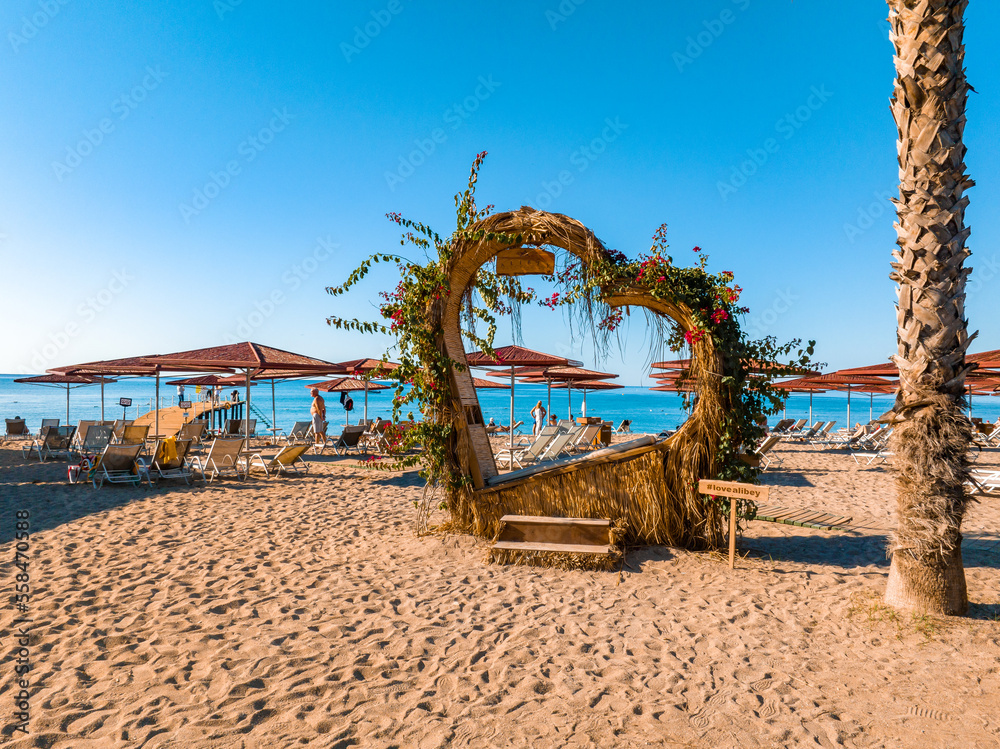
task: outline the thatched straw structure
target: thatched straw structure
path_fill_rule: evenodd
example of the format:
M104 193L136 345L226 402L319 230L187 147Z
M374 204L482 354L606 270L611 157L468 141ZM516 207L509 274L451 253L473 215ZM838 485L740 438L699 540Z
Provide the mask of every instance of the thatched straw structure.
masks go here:
M573 218L523 207L518 211L491 215L471 227L455 245L448 270L451 291L428 309L431 320L441 328L440 346L450 359L462 366L450 372L451 409L440 417L453 422L455 436L451 452L457 470L470 479L468 488L454 490L448 498L454 527L488 538L495 537L503 514L610 518L625 543L653 543L706 549L722 544L722 517L712 505L703 502L695 487L699 478L715 478L722 418L739 394L723 384L723 375L734 374L739 365L718 351L707 334L693 345L691 375L698 391L692 414L674 437L624 454L572 463L527 479L503 482L498 475L471 374L467 368L460 325L463 300L479 269L503 250L520 247L558 247L580 258L585 274L588 267L610 262L607 250L591 231ZM616 283L614 288L598 288L592 303L614 307L643 307L655 318L668 318L686 330L693 327L692 310L677 300L653 298L641 284ZM509 241L490 239L499 235Z

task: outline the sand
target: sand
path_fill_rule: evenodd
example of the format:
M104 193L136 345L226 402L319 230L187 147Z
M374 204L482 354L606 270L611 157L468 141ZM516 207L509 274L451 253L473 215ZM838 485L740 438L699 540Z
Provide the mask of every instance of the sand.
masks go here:
M878 604L887 573L884 536L893 523L891 476L886 468L859 469L845 454L781 447L785 465L764 475L775 499L854 514L858 531L823 532L759 522L749 525L735 572L722 556L657 547L634 550L620 574L485 565L484 544L466 536L414 537L415 502L422 490L415 473L374 474L343 458L319 457L309 477L220 481L206 487L164 483L152 489L67 485L65 463L25 463L14 449L0 449L0 555L4 591L12 589L13 511L31 510L32 652L30 736L11 732L16 687L9 632L15 614L6 595L0 621L5 637L0 673L0 744L13 747L521 747L785 747L994 747L1000 745L999 500L980 502L968 515L965 555L972 608L969 618L945 620L894 614ZM1000 465L1000 452L991 451L979 463Z

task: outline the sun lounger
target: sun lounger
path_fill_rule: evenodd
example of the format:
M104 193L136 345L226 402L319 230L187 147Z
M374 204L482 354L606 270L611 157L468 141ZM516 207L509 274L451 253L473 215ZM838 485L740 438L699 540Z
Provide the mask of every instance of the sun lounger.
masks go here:
M112 435L112 427L99 424L94 424L88 428L86 436L82 442L78 443L75 448L75 452L81 456L95 456L101 454L111 441Z
M182 479L188 485L194 474L188 462L187 457L193 443L191 439L182 439L169 437L158 441L154 448L153 457L149 469L150 476L155 475L157 479Z
M88 477L92 482L95 488L102 488L105 483L128 483L137 486L145 479L149 483L149 474L142 461L138 456L143 444L109 444L93 464L87 461Z
M276 474L287 473L299 474L308 472L308 464L304 459L304 455L311 446L309 443L284 446L277 454L267 461L258 453L252 453L246 458L248 474L255 464L262 468L266 475L270 476L272 471Z
M631 433L631 419L623 419L619 426L614 430L618 433L622 434Z
M144 446L150 427L149 425L138 425L133 424L124 426L123 431L118 441L119 444L126 445L138 444Z
M247 419L227 419L223 432L221 436L225 438L247 437L252 438L256 436L255 432L257 419L249 419L249 430L245 436L244 429Z
M346 455L349 450L354 449L356 453L360 454L362 450L360 444L361 437L366 432L365 428L354 425L349 425L344 427L343 431L339 437L328 440L328 445L332 447L337 454Z
M77 429L74 439L74 444L81 445L86 438L89 428L97 424L97 420L82 420L78 422Z
M286 445L300 444L307 443L311 445L310 435L312 423L311 421L296 421L293 427L284 438Z
M20 440L31 439L31 435L28 430L25 419L5 419L6 425L6 439L11 440Z
M115 420L113 428L113 438L116 442L120 441L126 426L132 425L134 420Z
M551 442L559 433L558 427L544 427L537 437L528 445L512 450L508 447L501 449L496 456L499 463L506 462L508 468L513 468L513 463L521 467L525 464L537 462Z
M199 419L183 424L180 428L176 436L178 440L191 440L192 446L201 444L207 431L207 423L204 419Z
M213 440L207 455L203 459L198 456L191 457L191 464L201 475L203 479L211 482L217 476L231 473L241 479L246 477L246 461L241 458L246 441L242 438L226 438L220 437Z
M579 433L575 430L571 432L561 432L554 437L542 454L539 460L552 460L558 457L564 453L569 453L571 449L573 441L579 437Z
M966 483L972 494L980 494L995 497L1000 496L1000 471L984 469L974 469L970 471L969 481Z
M783 433L787 431L794 425L795 421L792 419L782 419L769 431L773 434Z
M72 426L59 427L46 425L42 427L40 435L32 440L31 444L22 446L22 456L28 459L33 451L38 455L40 462L44 462L46 458L64 457L68 459L71 457L72 442L76 428Z
M602 427L601 423L594 425L587 425L580 429L577 438L571 442L571 449L576 452L593 449L597 446L595 444Z
M766 470L773 462L779 465L783 462L783 458L772 451L777 444L783 439L782 435L778 434L773 434L766 437L762 443L754 450L746 455L751 463L755 463L760 466L762 471Z

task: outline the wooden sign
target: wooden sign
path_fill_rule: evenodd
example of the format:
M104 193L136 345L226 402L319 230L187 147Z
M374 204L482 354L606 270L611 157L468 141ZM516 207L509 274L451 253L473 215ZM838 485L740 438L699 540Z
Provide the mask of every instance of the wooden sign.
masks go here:
M700 479L698 485L699 493L730 498L729 537L729 558L730 568L734 570L735 562L736 518L736 499L749 499L755 501L768 499L769 488L761 486L737 482Z
M737 482L701 479L698 485L699 492L703 494L758 501L768 500L769 487Z
M496 274L510 276L535 274L550 275L554 274L555 258L554 253L538 248L520 247L501 251L496 256Z

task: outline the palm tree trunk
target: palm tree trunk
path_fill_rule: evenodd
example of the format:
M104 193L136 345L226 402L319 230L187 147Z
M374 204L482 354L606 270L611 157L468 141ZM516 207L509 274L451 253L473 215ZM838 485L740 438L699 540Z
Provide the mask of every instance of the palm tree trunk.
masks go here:
M964 226L965 190L974 184L965 173L963 135L968 87L964 72L963 16L968 0L888 0L897 74L891 107L899 133L900 198L894 201L898 211L897 242L891 277L898 285L898 354L894 358L901 374L894 412L897 422L893 440L899 523L890 547L892 559L885 599L889 606L960 615L968 610L968 598L961 556L961 523L969 500L963 486L968 474L967 450L971 439L971 425L962 412L965 375L970 368L963 359L970 340L964 315L965 279L971 268L963 267L969 230Z

